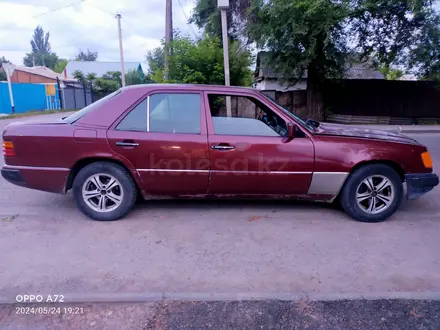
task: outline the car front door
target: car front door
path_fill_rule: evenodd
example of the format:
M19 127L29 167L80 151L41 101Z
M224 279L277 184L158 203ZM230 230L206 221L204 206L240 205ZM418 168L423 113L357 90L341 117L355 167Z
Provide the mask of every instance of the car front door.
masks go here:
M209 159L205 113L202 106L203 102L199 92L162 92L152 94L128 110L123 118L112 126L107 133L108 140L112 149L129 160L138 172L143 182L143 189L146 194L159 195L194 195L207 193L209 178Z
M302 131L298 129L298 136L291 140L287 139L287 124L291 120L284 114L280 113L268 105L267 101L253 93L239 93L205 92L206 113L208 122L208 132L211 166L210 194L240 194L249 195L282 194L291 195L306 194L310 185L313 171L314 159L314 147L310 138Z

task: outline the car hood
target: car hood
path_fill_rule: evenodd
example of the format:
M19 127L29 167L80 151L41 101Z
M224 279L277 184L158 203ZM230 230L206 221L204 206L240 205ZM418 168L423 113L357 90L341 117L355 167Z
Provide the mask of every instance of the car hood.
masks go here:
M321 135L340 136L355 137L360 138L382 140L386 141L403 143L412 144L421 144L414 139L408 136L402 134L398 132L398 128L396 128L396 132L392 132L349 125L331 124L325 123L321 123L319 127L316 131L316 134Z

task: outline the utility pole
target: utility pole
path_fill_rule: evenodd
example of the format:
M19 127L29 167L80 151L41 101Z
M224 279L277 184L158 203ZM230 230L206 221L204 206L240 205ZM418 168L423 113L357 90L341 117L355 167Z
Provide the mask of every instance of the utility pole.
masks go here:
M122 87L126 87L125 76L124 62L123 51L122 37L121 22L121 15L117 13L116 17L118 21L118 27L119 41L120 57L121 75Z
M222 30L223 48L224 62L225 84L226 86L230 86L230 80L229 57L228 43L227 22L227 13L226 11L229 7L229 0L218 0L218 6L221 10L221 20ZM230 117L232 116L231 107L231 99L228 95L226 98L226 102L227 116Z
M15 113L15 107L14 100L13 96L12 89L11 77L14 71L14 66L11 64L7 63L3 63L2 66L6 74L7 81L8 85L9 97L10 97L11 109L12 113Z
M166 0L166 9L165 36L165 42L164 65L164 79L167 80L169 79L169 60L170 56L172 53L171 48L171 44L173 37L173 29L172 6L172 0Z

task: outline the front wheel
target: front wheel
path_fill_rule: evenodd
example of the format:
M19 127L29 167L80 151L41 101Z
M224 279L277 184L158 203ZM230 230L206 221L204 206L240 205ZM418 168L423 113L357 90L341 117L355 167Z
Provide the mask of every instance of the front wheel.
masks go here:
M403 186L402 181L398 173L392 168L383 164L375 164L362 167L352 173L345 184L341 194L341 204L346 213L358 221L367 222L380 222L386 220L394 214L400 205L403 197Z
M106 162L98 162L85 166L76 176L73 183L73 195L78 208L91 219L102 221L110 221L119 219L126 215L132 209L137 197L137 190L134 182L130 175L125 168L117 164Z

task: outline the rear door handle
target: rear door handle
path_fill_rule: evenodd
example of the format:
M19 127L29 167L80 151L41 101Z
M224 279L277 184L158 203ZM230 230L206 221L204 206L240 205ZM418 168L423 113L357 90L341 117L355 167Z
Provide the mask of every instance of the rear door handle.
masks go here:
M116 146L129 147L135 147L139 146L139 143L124 141L117 141L116 144Z
M211 146L211 149L220 150L231 150L235 149L235 146L228 145L224 145L220 144L219 145L215 145Z

